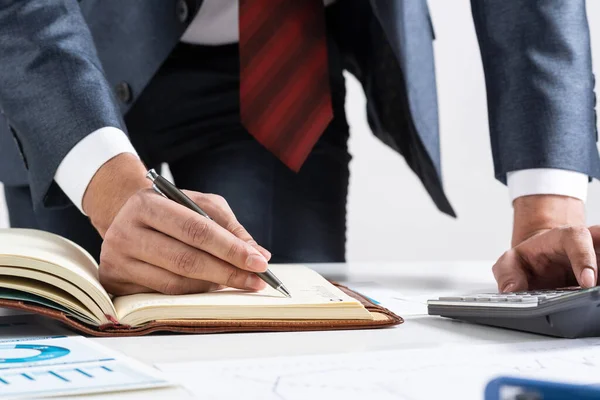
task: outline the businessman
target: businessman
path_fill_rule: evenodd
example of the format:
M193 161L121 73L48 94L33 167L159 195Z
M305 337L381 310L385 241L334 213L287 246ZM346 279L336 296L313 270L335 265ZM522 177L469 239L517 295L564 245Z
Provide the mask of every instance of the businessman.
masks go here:
M368 118L373 134L404 157L441 212L455 216L441 183L436 87L432 46L434 32L425 0L45 0L0 0L0 107L5 118L0 125L0 180L4 182L11 225L54 231L80 244L100 261L100 281L114 294L143 292L192 293L227 286L260 290L264 284L251 272L264 271L268 262L344 261L346 204L349 160L343 70L347 70L361 81L367 97ZM600 245L600 229L585 227L585 201L588 179L600 177L600 162L596 148L594 81L584 0L511 1L473 0L471 5L485 72L495 177L508 186L515 207L512 246L492 269L502 292L574 284L593 286L598 278L595 246ZM168 162L175 180L215 220L208 220L150 191L145 171Z

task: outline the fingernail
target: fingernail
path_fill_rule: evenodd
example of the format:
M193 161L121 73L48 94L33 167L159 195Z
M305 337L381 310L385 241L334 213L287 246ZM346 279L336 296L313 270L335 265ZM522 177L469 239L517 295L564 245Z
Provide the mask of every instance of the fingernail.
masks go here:
M592 268L588 267L585 267L581 273L580 278L581 285L588 288L593 287L595 284L595 272Z
M250 275L247 279L245 285L247 289L254 290L260 290L264 288L265 284L258 276L254 275Z
M264 272L267 268L267 262L265 258L261 255L255 254L249 255L246 261L246 265L248 269L259 272Z
M502 289L502 293L506 293L511 292L514 290L515 286L515 284L513 283L509 283Z

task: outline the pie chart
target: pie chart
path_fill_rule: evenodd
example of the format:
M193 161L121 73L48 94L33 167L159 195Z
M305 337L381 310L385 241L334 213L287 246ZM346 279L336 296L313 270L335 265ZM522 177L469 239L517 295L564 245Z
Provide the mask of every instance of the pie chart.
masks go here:
M12 344L8 345L0 345L0 365L5 364L26 363L43 361L63 357L70 353L70 350L62 347L45 345L27 344Z

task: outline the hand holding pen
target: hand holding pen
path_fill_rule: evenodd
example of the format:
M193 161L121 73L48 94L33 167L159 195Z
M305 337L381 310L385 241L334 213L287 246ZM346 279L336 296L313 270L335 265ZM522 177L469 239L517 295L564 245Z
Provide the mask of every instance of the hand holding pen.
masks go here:
M262 277L267 271L270 253L256 244L248 233L239 223L223 198L215 195L186 191L188 199L205 211L205 215L187 207L183 207L175 201L156 194L154 190L140 189L125 201L104 235L99 273L101 283L111 294L120 295L144 292L158 292L168 294L186 294L210 291L224 286L249 290L260 290L266 287L265 281ZM210 214L212 220L204 216Z
M158 174L153 169L148 172L147 176L153 183L153 189L158 193L184 206L210 220L213 220L208 214L193 201L171 183ZM287 297L291 297L289 292L278 278L270 271L266 269L266 271L258 273L258 276L266 283ZM239 231L241 228L244 232L243 237L247 240L252 240L249 234L240 225L234 230ZM234 215L232 211L230 215Z

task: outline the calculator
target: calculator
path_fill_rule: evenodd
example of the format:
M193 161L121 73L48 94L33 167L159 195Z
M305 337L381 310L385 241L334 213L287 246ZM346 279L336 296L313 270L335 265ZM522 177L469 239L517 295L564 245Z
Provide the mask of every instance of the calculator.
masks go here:
M473 323L564 338L600 337L600 286L586 289L574 288L506 293L485 293L461 296L448 296L428 301L428 314L460 320Z

